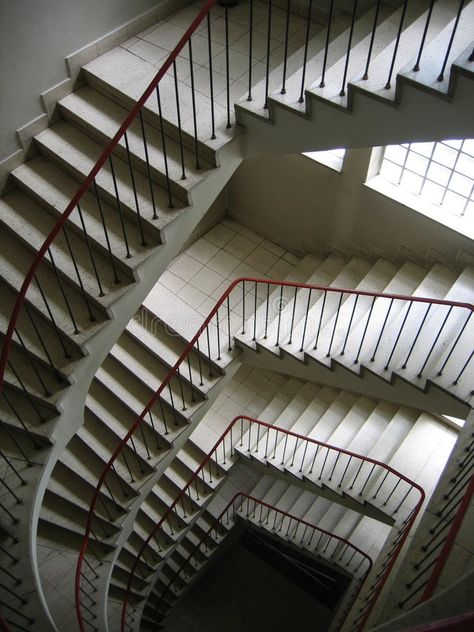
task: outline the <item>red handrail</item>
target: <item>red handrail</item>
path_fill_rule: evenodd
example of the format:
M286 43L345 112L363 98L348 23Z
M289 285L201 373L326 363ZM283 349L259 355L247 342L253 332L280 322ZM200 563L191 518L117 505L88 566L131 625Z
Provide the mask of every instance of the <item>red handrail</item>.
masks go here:
M138 563L148 544L193 484L217 451L221 444L223 444L237 422L244 420L283 434L321 447L330 449L381 467L388 472L390 472L406 482L420 492L420 497L414 511L413 518L409 521L410 529L425 499L425 493L422 487L393 468L380 461L319 441L280 427L245 415L241 415L234 418L204 458L187 483L159 521L153 528L139 550L136 556L130 572L122 608L122 631L124 631L126 610L132 583Z
M0 612L0 630L3 632L11 632L10 628L5 620L1 614Z
M474 475L473 475L465 492L462 501L459 506L457 512L443 545L424 591L420 599L420 603L425 601L431 597L437 585L451 551L453 545L471 501L474 493Z
M188 558L182 563L168 583L163 594L161 596L161 600L163 600L174 580L180 573L206 538L211 534L231 507L234 508L235 502L237 498L247 499L264 506L282 515L342 542L357 552L368 561L368 566L363 577L359 582L358 588L355 592L351 601L351 606L355 601L367 578L373 566L373 560L369 555L358 547L354 545L348 540L321 528L262 500L243 492L237 492L228 504L216 518L211 526L194 547L189 554Z
M97 174L111 154L151 94L173 63L190 38L217 0L207 0L204 6L168 57L142 96L136 103L113 138L109 143L53 228L37 253L27 273L16 299L7 330L0 359L0 393L3 386L5 372L16 324L30 284L48 249L61 229L84 194L88 190Z

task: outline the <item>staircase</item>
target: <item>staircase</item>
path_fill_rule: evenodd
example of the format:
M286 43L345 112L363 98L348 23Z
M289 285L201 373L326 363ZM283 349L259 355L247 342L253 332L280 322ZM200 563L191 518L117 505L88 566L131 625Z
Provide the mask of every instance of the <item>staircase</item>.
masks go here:
M207 341L188 356L187 366L154 395L193 335L180 322L170 324L181 337L168 335L163 323L150 329L142 323L167 320L171 293L162 285L144 302L156 279L181 249L243 157L266 153L324 149L335 145L354 146L467 134L472 116L471 61L473 1L460 10L456 3L439 0L432 12L428 3L407 3L391 9L378 3L367 13L334 12L332 1L321 25L254 3L249 27L248 2L231 12L218 6L196 35L175 62L170 60L141 98L157 69L123 45L85 65L79 89L58 102L56 123L35 137L33 157L13 171L0 205L0 221L7 238L2 241L2 365L1 431L6 453L14 485L5 493L2 553L8 557L8 547L22 569L11 574L3 604L13 625L52 627L42 603L28 604L32 614L22 614L23 597L10 598L18 577L25 579L20 595L34 590L30 560L19 553L23 545L30 551L29 511L40 517L39 533L76 550L81 543L93 491L106 465L110 471L96 495L96 513L89 524L91 544L99 558L119 555L130 559L133 549L121 548L137 522L149 527L144 508L153 507L154 520L160 513L159 499L172 497L209 446L188 448L184 465L175 456L237 367L236 356L276 368L300 376L303 370L330 392L339 382L362 397L346 404L361 428L370 420L373 455L380 444L375 433L388 431L381 419L409 396L421 410L465 415L471 400L470 310L472 269L457 272L439 265L428 271L408 262L396 270L390 262L307 257L292 271L289 282L357 290L356 294L307 287L281 286L270 294L270 285L242 284L243 300L229 296L229 326L215 321L206 328ZM256 33L250 57L235 50L226 75L228 43L247 49L247 35ZM333 439L345 446L363 435L342 425ZM153 45L170 26L183 35L172 21L140 40ZM107 595L107 570L92 570L103 590ZM209 59L214 63L214 84L202 78ZM148 504L140 505L157 484L165 486ZM143 409L147 415L135 434L130 429ZM372 394L379 393L393 404L373 405ZM404 302L372 293L407 294ZM439 70L433 71L439 50L447 51ZM433 330L438 332L434 347L425 355ZM389 356L374 353L374 347L394 349ZM395 443L384 458L398 458ZM427 305L411 296L437 298ZM140 321L129 321L141 303ZM366 333L369 321L381 338ZM236 102L236 128L229 103ZM110 465L111 454L127 443ZM19 499L29 509L23 516ZM285 423L298 422L289 414Z

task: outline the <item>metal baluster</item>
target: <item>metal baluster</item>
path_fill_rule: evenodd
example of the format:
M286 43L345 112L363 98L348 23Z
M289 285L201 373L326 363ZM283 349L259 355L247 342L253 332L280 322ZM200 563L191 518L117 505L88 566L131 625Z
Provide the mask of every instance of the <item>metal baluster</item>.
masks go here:
M445 317L433 343L420 370L417 375L418 378L421 378L424 370L429 359L437 343L440 336L449 317L453 309L453 306L450 306L448 311Z
M194 73L193 63L192 46L192 42L190 37L188 44L189 48L190 64L191 94L192 98L193 124L195 144L195 155L196 161L195 165L197 170L201 169L199 154L198 131L197 125L196 102L195 94Z
M359 296L360 295L356 294L354 303L351 315L348 326L346 335L341 353L341 355L344 355L346 346L351 328L356 309Z
M443 364L437 374L439 376L441 376L443 372L445 367L451 356L469 321L471 317L473 312L471 311L470 311L462 327L451 348Z
M52 252L50 248L48 248L48 253L55 275L57 281L67 310L73 326L74 334L78 334L79 332L70 304L63 286L63 283L53 257ZM48 311L48 314L51 314L47 300L45 295L41 287L37 274L34 275L35 282L38 288Z
M335 321L331 337L330 342L326 356L326 357L330 357L333 342L339 316L344 293L343 292L340 294L338 306L337 308Z
M432 306L432 304L430 303L423 317L422 321L420 325L417 333L408 354L402 366L402 369L405 369L408 363L410 357L418 339L427 317Z
M226 99L227 119L227 123L226 127L229 128L231 127L230 111L230 80L229 57L229 25L228 10L228 6L226 3L225 8L225 54L226 76Z
M381 0L378 0L377 5L375 12L373 25L371 34L371 38L369 46L368 55L365 69L364 74L362 78L363 80L367 80L372 53L376 30L378 22L379 13L381 4Z
M209 377L213 377L212 364L211 353L210 340L209 329L209 325L207 325L206 328L207 347L208 351L209 369Z
M330 448L327 448L327 451L321 468L320 473L318 477L318 480L321 480L324 468L325 467L328 456L329 456Z
M269 296L270 286L268 283L267 285L266 307L265 312L265 324L264 335L264 339L267 339L268 322L269 304Z
M289 339L287 344L292 344L292 339L294 324L296 306L297 296L297 292L298 288L299 287L295 286L293 301L292 314L290 324L290 332Z
M0 420L0 425L14 445L25 461L28 467L31 467L33 464L25 452L17 441L15 437L11 432L6 424Z
M270 70L270 51L271 37L272 15L272 6L273 0L268 0L268 12L267 35L266 63L265 95L264 109L268 109L269 78Z
M299 351L303 353L306 331L307 327L309 310L312 290L309 287L308 294L307 303L305 313L304 323L301 344Z
M122 228L122 232L124 237L124 241L126 248L126 258L131 258L131 254L129 249L128 240L126 233L121 202L118 190L118 186L116 177L115 170L112 159L112 154L109 157L109 163L114 187L115 197L117 201L117 206L119 213ZM97 194L97 189L96 182L94 179L94 184L96 188L96 196Z
M216 312L216 323L217 343L217 348L218 346L217 353L218 351L217 360L221 360L221 356L220 349L221 348L220 341L220 336L219 315L219 309L217 309Z
M174 83L176 104L176 108L178 128L178 132L180 152L181 167L182 171L181 176L181 180L185 180L187 178L185 169L184 158L184 150L182 130L181 117L181 113L179 96L179 92L176 61L173 61L173 67Z
M394 301L393 297L390 301L389 308L385 316L383 324L376 344L371 358L369 362L374 362L376 353L377 351L386 325L394 302Z
M334 473L336 467L341 454L340 452L339 452L336 458L335 462L331 471L331 473L328 480L332 480L332 477Z
M376 465L375 462L372 466L372 467L358 495L361 497L367 484L371 477L374 470L375 470Z
M57 337L66 359L71 359L71 354L67 349L63 340L61 333L59 329L52 313L46 301L46 297L40 291L43 301L44 302L50 318L52 322L53 328ZM49 360L52 364L52 360L46 346L46 344L43 339L29 308L28 304L26 302L23 304L28 317L28 318L45 353Z
M159 84L156 87L156 96L160 121L160 126L161 140L163 151L163 156L167 189L168 201L168 208L174 208L174 205L172 201L171 188L171 183L169 173L169 169L167 153L166 144L166 136L164 130L163 121L164 121L163 117L161 99Z
M376 492L375 493L372 497L372 499L375 499L388 476L390 472L388 470L383 477L382 480L377 488Z
M51 393L47 387L36 366L34 362L34 357L25 344L20 334L16 327L14 330L20 342L20 344L43 390L46 397L50 397ZM49 357L48 353L48 358L50 362L51 367L53 371L57 377L58 383L63 381Z
M140 239L141 239L141 246L146 248L147 244L145 239L138 199L137 191L131 157L127 132L125 132L124 135L127 157L127 162L128 164L130 177L132 186L134 199L138 222Z
M154 220L158 219L156 208L152 178L151 173L149 155L148 150L148 146L146 136L145 125L143 117L143 108L141 108L139 112L139 117L141 129L147 170L147 174L149 183L153 212L152 219Z
M464 372L474 355L474 351L472 351L462 368L453 382L453 385L457 385ZM472 390L471 393L472 395Z
M300 94L298 102L303 104L304 100L304 87L306 74L306 70L308 51L310 30L311 26L312 4L313 0L309 0L307 19L306 31L303 61L302 76Z
M206 17L207 19L208 41L209 70L210 96L211 118L211 138L212 140L216 139L215 128L215 116L214 93L213 75L212 46L211 21L210 17L210 13L208 12Z
M338 484L338 488L341 488L343 480L345 477L349 466L352 460L353 456L351 455L346 465L342 476Z
M318 444L314 455L313 458L311 467L309 473L310 475L313 471L314 465L319 451L320 445Z
M324 56L323 64L322 75L321 81L319 87L324 89L325 85L325 76L327 64L330 39L330 34L333 16L334 0L331 0L329 11L328 23L326 40Z
M284 55L283 74L281 94L286 94L286 80L287 68L288 50L289 34L290 16L291 4L291 0L287 0L286 18L285 39Z
M230 307L230 303L229 294L226 299L227 311L227 318L228 340L228 352L232 351L232 343L231 328Z
M351 25L349 35L345 64L343 76L342 86L340 91L339 96L343 97L346 93L345 88L348 70L349 64L352 41L356 15L358 0L354 0L352 16Z
M199 336L196 341L197 350L198 364L200 380L199 384L201 385L199 386L203 386L203 379L202 362L200 350L200 345L199 340Z
M101 297L105 296L100 278L95 261L93 254L92 249L83 216L82 210L79 203L76 206L79 216L87 248L98 287L99 291L99 296Z
M302 472L303 467L303 463L304 463L309 442L306 440L305 442L305 446L299 470L297 471Z
M459 6L452 32L450 38L448 46L446 53L440 73L436 80L440 82L444 80L444 74L450 53L459 22L464 4L464 0L461 0Z
M245 334L245 285L245 281L246 280L242 281L242 330L241 334Z
M249 77L248 84L248 94L247 101L252 101L252 78L253 44L253 0L250 0L249 5L249 62L248 73Z
M20 424L36 450L40 450L42 448L41 444L37 441L35 437L24 423L22 419L11 402L7 396L4 388L2 392L2 395L11 411L17 419ZM13 435L9 432L7 424L2 422L2 427L7 433L13 441L18 448L18 443L13 439ZM39 416L40 421L44 421L41 415ZM31 466L33 464L29 461L28 461Z
M392 358L399 340L400 338L405 325L413 304L414 303L410 302L397 336L391 352L387 362L384 368L385 371L388 370L390 362Z
M114 284L119 284L120 280L118 276L114 258L111 247L108 231L102 206L98 193L95 178L94 180L94 189L97 203L102 226L104 233L105 238L110 262L114 277ZM122 224L122 230L124 230L124 226Z
M40 411L36 404L35 400L29 392L24 383L20 377L18 373L12 365L10 360L7 361L8 366L13 373L17 380L22 390L29 402L32 407L36 413L41 423L44 423L46 420ZM21 426L24 426L23 422Z
M253 332L253 336L252 340L256 342L256 331L257 311L257 282L255 282L254 287L254 319Z
M404 0L404 3L402 11L396 40L392 59L388 77L387 82L384 89L391 89L391 81L396 59L397 54L405 17L408 3L408 0Z
M434 0L431 0L430 6L428 12L423 34L421 40L420 47L416 62L413 68L413 71L419 71L421 58L428 30L432 15L434 4Z
M327 290L324 291L323 303L321 309L319 321L316 338L313 350L316 350L319 338L320 331L324 312L327 295Z
M275 346L278 347L279 345L280 328L281 324L281 317L283 301L283 285L281 285L280 288L280 296L278 304L278 317L277 330L277 334Z

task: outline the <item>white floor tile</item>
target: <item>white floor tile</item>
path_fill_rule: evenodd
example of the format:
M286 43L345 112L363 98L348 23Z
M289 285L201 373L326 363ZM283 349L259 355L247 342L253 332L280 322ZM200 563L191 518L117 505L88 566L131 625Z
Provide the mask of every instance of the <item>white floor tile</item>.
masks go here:
M197 261L184 252L175 259L167 269L185 281L189 281L201 270L203 266Z
M224 251L225 250L242 261L256 248L256 244L252 241L246 237L239 233L232 238L224 247Z
M199 289L206 294L210 296L215 289L223 282L224 278L223 276L206 267L207 268L203 268L193 276L190 282L193 286Z
M224 247L235 235L235 232L229 228L221 224L217 224L206 234L205 238L220 247Z
M207 264L207 266L225 277L229 276L235 269L239 264L240 260L224 250L220 250Z

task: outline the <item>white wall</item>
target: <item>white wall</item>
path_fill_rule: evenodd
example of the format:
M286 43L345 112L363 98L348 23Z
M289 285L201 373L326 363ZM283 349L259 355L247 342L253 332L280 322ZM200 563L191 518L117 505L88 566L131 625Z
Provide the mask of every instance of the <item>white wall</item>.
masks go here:
M18 149L15 131L43 113L40 101L40 94L67 78L65 57L153 8L170 3L164 0L0 0L0 160ZM176 0L174 4L185 4L180 0Z
M371 155L371 149L353 149L347 151L342 174L330 169L302 155L273 156L263 159L244 161L227 187L227 204L230 211L256 227L270 233L275 239L299 251L326 250L328 245L351 251L363 250L370 253L376 245L397 256L401 247L407 248L422 260L431 248L448 260L454 262L462 250L474 257L474 245L471 240L379 193L364 185ZM405 252L401 251L400 257L405 259Z

